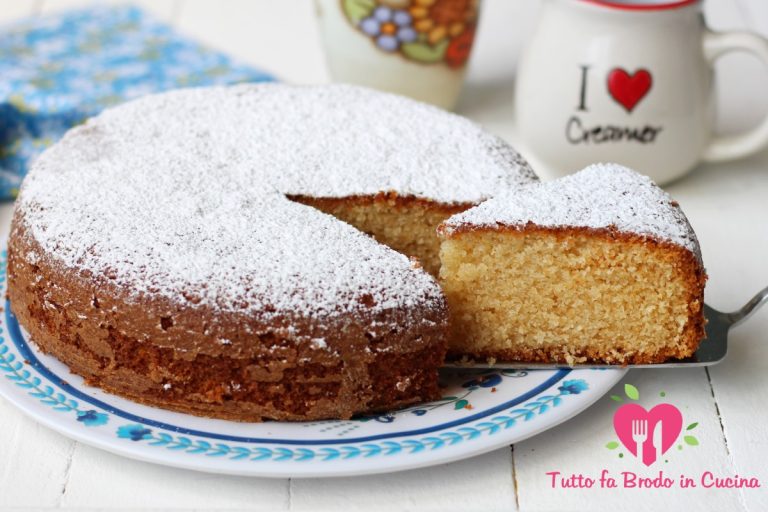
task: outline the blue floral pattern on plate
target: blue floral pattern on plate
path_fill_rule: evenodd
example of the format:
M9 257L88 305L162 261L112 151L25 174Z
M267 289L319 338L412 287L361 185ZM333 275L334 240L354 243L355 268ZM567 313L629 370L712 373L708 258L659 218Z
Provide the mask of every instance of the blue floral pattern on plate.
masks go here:
M577 380L567 380L563 382L561 386L558 387L561 393L566 395L571 394L575 395L579 394L584 391L588 390L588 385L582 378Z

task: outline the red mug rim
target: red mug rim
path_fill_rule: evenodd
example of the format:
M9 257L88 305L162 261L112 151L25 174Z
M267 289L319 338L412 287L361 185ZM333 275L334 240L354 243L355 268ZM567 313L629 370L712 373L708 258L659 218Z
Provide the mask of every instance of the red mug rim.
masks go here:
M666 2L658 3L649 2L647 3L639 3L629 4L620 2L616 0L581 0L579 1L595 5L619 10L634 11L652 11L676 9L688 6L699 2L701 0L670 0Z

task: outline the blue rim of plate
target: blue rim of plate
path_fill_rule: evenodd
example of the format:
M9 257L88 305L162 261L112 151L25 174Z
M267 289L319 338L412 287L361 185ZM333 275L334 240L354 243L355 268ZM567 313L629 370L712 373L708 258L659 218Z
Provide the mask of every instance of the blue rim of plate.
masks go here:
M235 436L191 429L139 416L112 406L73 387L63 378L59 376L41 362L34 353L22 334L17 320L11 309L10 301L6 300L5 307L7 328L12 341L27 364L31 366L51 384L72 396L119 417L145 425L182 434L241 443L260 443L282 445L332 445L339 444L339 440L331 439L309 440L249 437ZM489 416L515 406L537 395L561 381L573 370L567 369L560 369L548 379L539 385L512 399L479 413L455 420L430 426L426 428L409 430L356 438L345 439L344 443L360 443L393 438L427 434L449 428L458 427ZM0 354L0 365L4 362L5 354ZM5 342L0 334L0 346Z

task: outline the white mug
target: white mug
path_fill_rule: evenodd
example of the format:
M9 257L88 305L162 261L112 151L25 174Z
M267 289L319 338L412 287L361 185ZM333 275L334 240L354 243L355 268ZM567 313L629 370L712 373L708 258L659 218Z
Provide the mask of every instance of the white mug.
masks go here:
M728 136L714 136L713 61L725 53L735 50L750 51L768 65L768 40L754 34L741 32L715 33L706 29L699 0L544 0L541 18L519 64L515 100L517 126L525 148L560 175L597 161L609 161L624 164L650 176L659 183L669 182L683 175L699 163L735 159L755 152L768 145L768 118L750 132Z
M463 82L476 28L480 0L316 0L316 8L330 73L334 81L357 84L404 95L451 110L457 101Z

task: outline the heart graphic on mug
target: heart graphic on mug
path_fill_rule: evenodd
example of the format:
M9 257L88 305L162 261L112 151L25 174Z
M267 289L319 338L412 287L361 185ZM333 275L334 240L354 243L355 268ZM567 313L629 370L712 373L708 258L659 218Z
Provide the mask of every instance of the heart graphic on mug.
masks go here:
M678 408L668 403L664 403L655 406L649 411L637 404L625 404L618 409L613 417L614 428L621 442L629 452L641 459L645 465L650 466L674 444L682 429L683 418Z
M639 69L632 76L622 68L615 68L609 72L607 82L608 89L611 96L630 113L635 107L647 94L651 88L652 84L652 75L647 69Z

